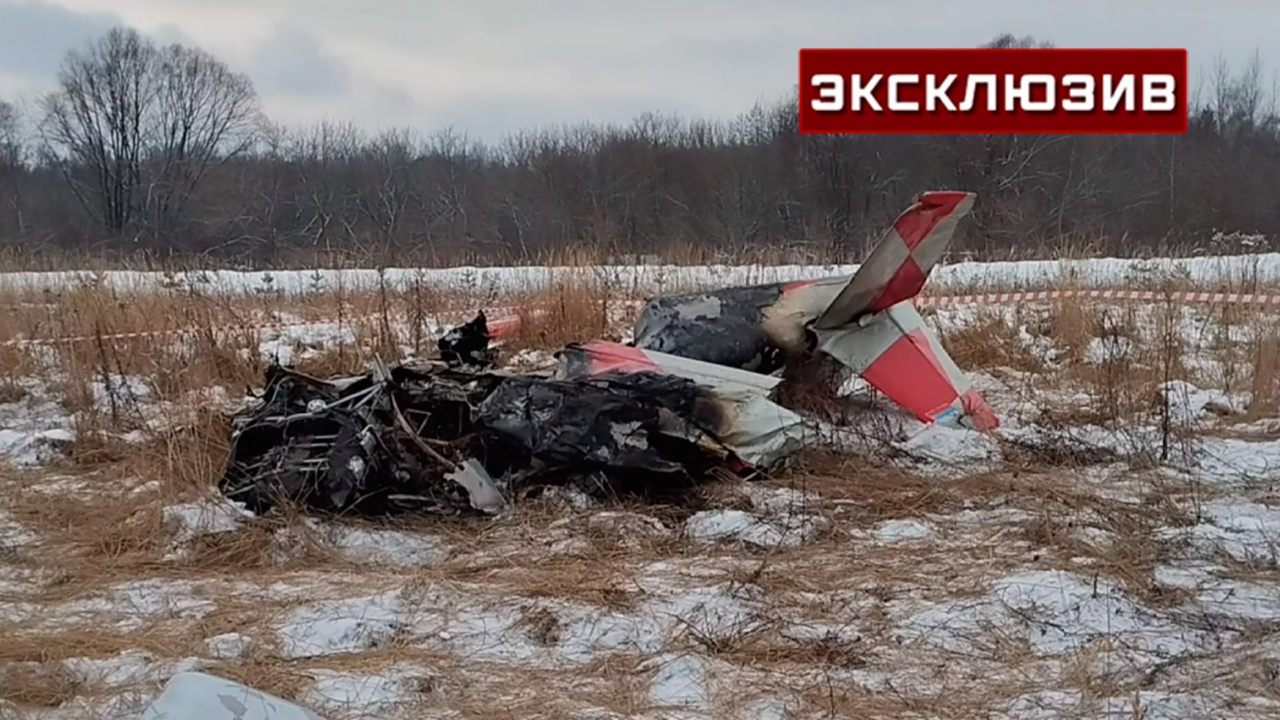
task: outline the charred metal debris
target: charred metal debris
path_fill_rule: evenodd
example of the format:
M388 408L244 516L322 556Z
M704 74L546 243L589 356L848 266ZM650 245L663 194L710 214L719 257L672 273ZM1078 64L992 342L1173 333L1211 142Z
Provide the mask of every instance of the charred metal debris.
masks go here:
M448 516L498 513L515 499L551 485L569 486L596 497L672 498L706 478L732 473L748 476L765 469L797 446L798 439L761 437L799 425L799 418L762 397L736 397L733 385L709 383L635 363L634 349L609 343L570 345L559 354L559 368L549 375L515 375L495 369L484 315L449 332L440 342L442 361L389 367L378 362L368 375L323 380L277 365L268 368L261 398L234 418L230 458L219 486L225 496L260 514L287 500L315 511L367 515L409 513ZM782 426L758 418L762 407L785 421Z

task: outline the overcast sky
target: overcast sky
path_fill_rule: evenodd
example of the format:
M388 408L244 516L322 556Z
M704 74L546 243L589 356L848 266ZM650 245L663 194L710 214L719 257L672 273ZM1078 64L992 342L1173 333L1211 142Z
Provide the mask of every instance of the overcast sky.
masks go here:
M449 126L486 141L523 127L587 120L624 122L646 110L729 118L760 100L780 98L796 81L797 50L802 47L972 47L1004 32L1051 40L1063 47L1187 47L1194 76L1220 54L1240 66L1257 50L1271 74L1280 62L1280 0L678 0L0 0L0 97L11 99L49 89L64 52L122 23L162 39L201 46L252 77L271 116L291 124L328 118L350 120L372 129L408 125L425 132Z

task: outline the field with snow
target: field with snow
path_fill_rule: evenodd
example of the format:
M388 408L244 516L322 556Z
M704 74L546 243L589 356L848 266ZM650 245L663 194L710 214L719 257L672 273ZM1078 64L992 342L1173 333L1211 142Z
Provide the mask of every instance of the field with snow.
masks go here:
M973 375L1004 424L993 434L919 425L853 382L811 406L811 446L775 479L752 484L713 483L680 505L619 507L554 493L486 522L319 520L301 517L252 517L212 493L226 452L227 420L274 358L319 374L360 370L375 356L391 362L429 355L441 329L482 307L547 308L503 345L505 362L529 370L547 366L557 345L591 337L628 338L634 299L658 290L847 273L855 268L662 268L658 267L171 275L0 275L0 605L0 718L133 718L174 672L196 667L303 704L326 718L592 719L623 718L1265 718L1280 712L1280 308L1055 300L928 309L926 315L959 365ZM944 266L930 292L1082 286L1260 292L1280 285L1280 256Z

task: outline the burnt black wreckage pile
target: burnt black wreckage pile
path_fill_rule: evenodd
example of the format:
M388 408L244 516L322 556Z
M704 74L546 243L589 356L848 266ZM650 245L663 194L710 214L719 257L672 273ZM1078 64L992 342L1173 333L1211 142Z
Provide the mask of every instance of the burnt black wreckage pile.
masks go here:
M287 500L319 512L376 515L407 513L446 516L495 514L531 490L565 484L595 496L672 497L726 471L755 472L779 457L749 443L736 452L732 442L741 441L743 409L759 411L743 400L687 377L626 363L628 348L605 343L567 346L559 355L560 367L551 375L515 375L495 369L485 319L483 315L449 332L440 342L442 361L388 367L378 362L368 375L323 380L280 366L269 367L260 400L234 417L231 452L220 486L225 496L260 514Z
M516 375L496 369L485 314L450 331L439 342L441 361L388 368L380 363L363 376L323 380L277 366L269 367L261 400L235 417L230 458L220 485L224 494L260 514L287 499L318 511L380 515L401 512L450 516L497 513L534 489L565 484L597 496L672 497L711 476L761 476L805 445L806 421L773 399L782 379L773 375L790 358L824 356L856 374L922 422L960 423L984 431L998 426L998 418L927 327L913 303L975 197L967 192L932 192L917 197L854 276L737 288L651 300L640 316L633 345L593 341L564 347L554 373Z

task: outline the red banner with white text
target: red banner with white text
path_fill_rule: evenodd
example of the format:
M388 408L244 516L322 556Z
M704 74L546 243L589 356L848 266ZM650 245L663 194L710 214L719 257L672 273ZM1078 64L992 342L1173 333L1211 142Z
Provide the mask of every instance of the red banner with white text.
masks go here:
M1103 133L1163 134L1185 133L1188 125L1187 54L1186 49L802 49L799 55L799 128L802 133L828 134L875 133L961 134L986 133L1098 134Z

